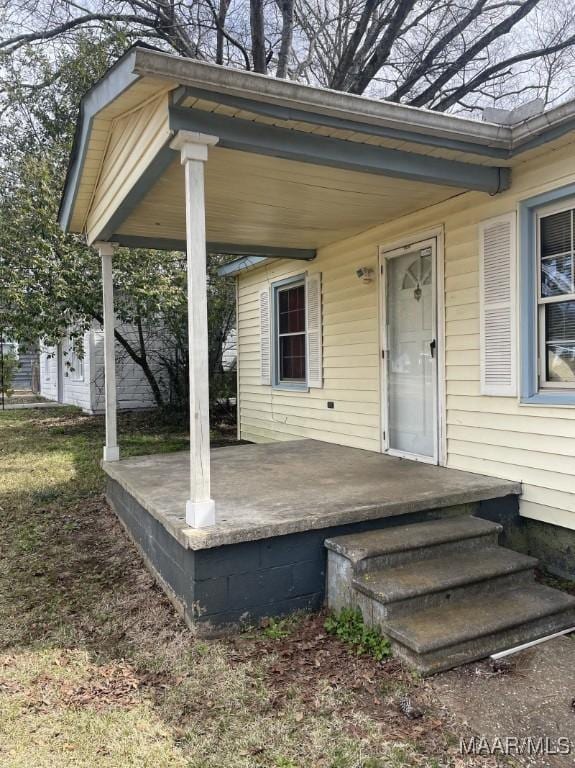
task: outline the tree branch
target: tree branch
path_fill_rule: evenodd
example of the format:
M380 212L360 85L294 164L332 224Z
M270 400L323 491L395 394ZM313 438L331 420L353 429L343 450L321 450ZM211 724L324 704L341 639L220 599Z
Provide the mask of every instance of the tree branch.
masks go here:
M538 4L541 0L527 0L518 9L480 38L460 56L452 62L432 84L408 103L413 106L423 106L429 103L443 86L456 74L464 69L466 65L474 59L479 53L487 48L493 41L506 34Z
M419 79L429 73L430 68L438 55L446 50L447 46L471 24L475 20L480 16L484 9L487 0L479 0L468 14L467 14L436 42L424 57L420 58L418 64L395 91L385 98L396 102L409 92Z
M330 87L334 89L338 89L342 88L343 84L353 62L358 48L368 26L372 14L381 0L366 0L363 10L354 30L346 45L334 72L330 82Z
M477 90L483 84L507 68L518 63L530 60L560 51L575 44L575 34L573 36L562 42L547 48L542 48L516 55L485 69L466 83L455 89L446 97L433 106L436 111L444 111L473 91Z
M109 14L100 13L96 14L87 14L83 16L75 18L49 29L37 32L18 35L6 40L0 41L0 50L4 49L5 53L10 54L27 44L31 42L48 40L56 37L79 26L84 25L93 21L103 22L107 21L116 22L121 21L126 22L130 22L149 27L154 28L154 22L136 15L128 14Z
M406 18L418 0L398 0L396 9L383 36L363 70L357 75L348 90L352 93L358 94L362 94L375 76L387 60L399 32Z

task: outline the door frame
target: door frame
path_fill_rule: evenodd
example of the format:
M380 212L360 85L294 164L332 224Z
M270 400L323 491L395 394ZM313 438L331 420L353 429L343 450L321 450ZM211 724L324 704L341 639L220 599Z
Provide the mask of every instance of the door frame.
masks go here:
M401 239L380 245L378 249L378 278L380 357L380 375L381 451L388 454L417 461L445 466L447 457L446 433L445 334L444 258L444 230L442 225L428 230L418 231ZM403 254L419 246L424 246L434 241L435 246L435 276L434 306L436 349L435 416L435 447L433 457L419 456L389 448L389 396L387 376L387 354L388 350L387 329L387 263L389 259Z

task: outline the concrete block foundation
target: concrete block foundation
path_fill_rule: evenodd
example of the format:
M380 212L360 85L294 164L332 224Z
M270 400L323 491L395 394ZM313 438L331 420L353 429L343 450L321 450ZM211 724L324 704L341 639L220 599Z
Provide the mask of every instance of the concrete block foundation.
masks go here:
M252 624L264 617L285 615L300 610L317 610L324 604L326 577L326 553L324 542L326 538L451 515L468 514L481 515L485 504L485 514L495 514L499 502L502 514L510 514L513 505L517 511L517 497L513 495L486 502L478 502L334 526L196 550L188 548L117 481L109 478L107 486L108 500L152 572L189 625L200 634L220 633L243 624Z

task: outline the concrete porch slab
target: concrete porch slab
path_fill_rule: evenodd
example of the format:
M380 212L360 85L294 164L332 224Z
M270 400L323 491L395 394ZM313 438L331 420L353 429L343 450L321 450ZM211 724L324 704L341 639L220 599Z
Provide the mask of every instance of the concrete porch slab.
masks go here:
M188 497L189 457L187 452L138 457L103 464L104 471L175 537L182 546L195 551L320 529L497 498L521 493L521 484L494 478L397 458L362 450L311 440L299 440L272 444L242 445L214 449L211 454L212 494L216 504L216 526L195 531L187 526L184 517L185 503Z

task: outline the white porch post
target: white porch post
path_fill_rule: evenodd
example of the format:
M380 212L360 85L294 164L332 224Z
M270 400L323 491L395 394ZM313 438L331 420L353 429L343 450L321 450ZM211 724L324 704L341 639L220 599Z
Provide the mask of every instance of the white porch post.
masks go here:
M116 247L114 243L100 242L95 244L101 257L103 297L104 343L105 395L105 418L106 440L103 452L103 461L119 461L119 449L117 439L117 412L116 389L115 349L114 329L115 325L113 287L112 257Z
M180 130L170 146L180 152L185 175L187 256L188 325L189 357L190 454L190 497L186 505L186 522L191 526L197 528L213 525L215 521L215 505L211 498L210 473L209 383L206 264L204 166L208 158L208 147L217 143L217 137Z

